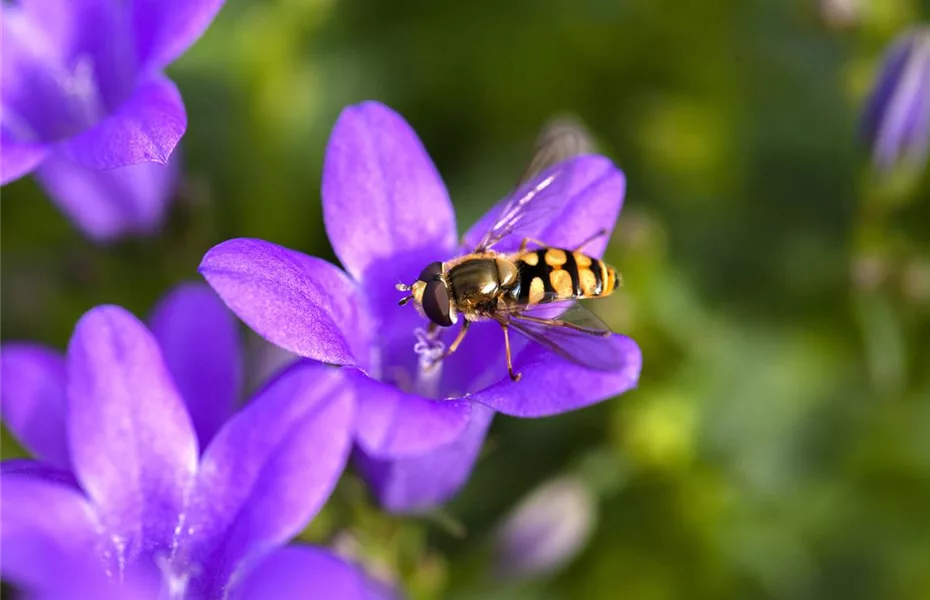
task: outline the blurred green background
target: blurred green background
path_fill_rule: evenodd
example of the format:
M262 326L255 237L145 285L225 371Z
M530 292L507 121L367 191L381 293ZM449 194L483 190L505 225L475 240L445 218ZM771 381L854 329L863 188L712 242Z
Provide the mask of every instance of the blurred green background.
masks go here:
M585 122L628 177L628 199L606 255L624 274L625 288L595 307L615 329L639 340L645 360L639 388L625 396L570 415L533 421L498 418L471 482L443 514L425 520L382 515L350 474L305 538L338 542L418 599L630 598L635 599L928 599L930 594L930 179L925 173L875 177L856 135L858 111L887 42L910 24L930 17L930 2L913 0L557 0L461 3L340 0L230 0L204 38L168 71L183 92L190 123L182 148L186 174L163 236L99 248L81 238L28 178L2 190L2 337L65 345L76 319L93 305L117 302L144 316L171 284L197 278L195 268L206 249L229 237L253 236L333 259L322 225L319 190L325 139L343 105L378 98L401 112L417 130L448 184L463 229L509 189L528 159L538 127L555 114L570 111ZM597 496L597 519L590 542L567 568L530 582L505 584L491 579L490 535L504 513L537 484L567 471L579 475ZM859 5L850 15L823 12L830 5ZM18 452L5 433L4 456Z

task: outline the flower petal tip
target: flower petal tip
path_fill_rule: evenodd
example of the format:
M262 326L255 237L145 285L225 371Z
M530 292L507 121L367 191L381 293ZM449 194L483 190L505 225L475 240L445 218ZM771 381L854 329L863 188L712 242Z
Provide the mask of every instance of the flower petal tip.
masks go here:
M334 365L356 366L362 363L358 350L369 334L364 325L366 321L365 308L354 283L332 264L262 240L239 238L218 244L206 253L198 270L231 310L257 333L270 342L303 357Z

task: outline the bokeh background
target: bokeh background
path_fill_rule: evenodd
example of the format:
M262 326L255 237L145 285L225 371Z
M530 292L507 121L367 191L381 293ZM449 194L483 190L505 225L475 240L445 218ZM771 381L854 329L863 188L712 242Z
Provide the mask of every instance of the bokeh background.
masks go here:
M319 190L325 139L343 105L378 98L400 111L418 131L449 186L463 229L512 186L531 152L536 131L551 116L569 111L582 119L628 176L628 197L606 256L624 273L625 288L593 307L617 330L638 339L645 357L640 387L624 396L569 415L532 421L497 418L472 480L447 508L427 518L403 519L378 512L357 478L349 473L305 538L332 542L400 584L412 598L493 599L928 599L930 587L930 175L909 172L877 177L857 136L857 117L887 43L910 24L930 18L930 2L914 0L532 0L469 2L326 0L230 0L197 46L168 70L183 92L190 123L179 157L186 172L162 236L99 248L81 237L28 178L2 190L2 338L40 340L63 348L79 315L96 304L118 303L143 316L172 284L197 278L195 269L206 249L229 237L254 236L333 260L322 225ZM538 484L567 472L583 481L595 498L591 539L567 567L529 581L509 582L494 577L493 531L507 510ZM21 452L4 431L4 457Z

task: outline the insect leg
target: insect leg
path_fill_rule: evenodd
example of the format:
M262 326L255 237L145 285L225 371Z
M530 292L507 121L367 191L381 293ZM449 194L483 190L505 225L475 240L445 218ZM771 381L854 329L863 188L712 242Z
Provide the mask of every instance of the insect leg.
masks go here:
M455 352L458 348L464 339L470 325L470 321L465 320L459 332L454 340L451 345L447 348L442 357L443 359L449 356Z
M507 365L509 374L512 381L516 382L520 380L522 376L522 374L514 372L512 364L511 348L510 346L508 326L503 323L501 325L504 333L505 349Z
M527 237L522 240L520 247L520 252L526 251L527 247L531 242L541 247L546 247L546 244L538 240L533 238Z
M566 327L583 333L605 337L607 337L612 333L609 331L603 331L586 328L573 323L562 320L554 319L544 319L523 314L519 315L520 320L551 326Z
M608 232L606 228L602 228L591 236L580 243L577 247L572 250L576 252L580 251L587 245L599 238L605 236Z

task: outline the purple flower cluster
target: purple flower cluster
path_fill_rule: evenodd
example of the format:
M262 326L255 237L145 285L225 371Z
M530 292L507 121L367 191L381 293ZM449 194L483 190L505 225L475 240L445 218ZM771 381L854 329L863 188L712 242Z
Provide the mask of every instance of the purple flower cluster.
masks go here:
M394 595L353 565L322 548L291 543L327 501L353 452L357 467L384 509L401 513L424 512L450 499L468 480L495 413L532 419L577 410L635 388L643 362L637 343L622 334L607 338L620 362L613 371L592 370L522 338L513 342L513 367L524 376L516 383L508 374L499 324L475 323L457 352L436 364L437 339L427 337L424 317L398 305L397 283L411 283L426 265L468 254L505 209L504 199L461 235L445 185L416 134L400 115L380 103L368 102L346 108L336 122L326 152L321 196L326 230L341 267L260 239L231 239L208 250L198 270L209 283L183 285L160 302L147 326L121 307L100 305L77 323L66 354L33 343L5 343L0 350L0 410L3 422L35 459L0 462L0 576L33 598L275 599L279 598L376 599ZM0 185L32 173L64 213L92 239L103 241L157 230L177 179L172 154L188 126L182 98L163 70L201 37L224 0L17 0L0 2ZM906 32L890 49L862 121L877 169L887 171L902 163L923 166L930 151L930 30ZM586 153L559 164L558 203L493 247L503 253L515 251L524 237L568 249L590 240L584 251L598 258L619 215L627 186L622 172L606 157ZM591 493L578 480L561 478L530 497L499 531L501 562L513 574L533 577L560 567L582 547L593 526ZM236 322L227 307L261 337L302 358L281 371L241 405L243 370ZM525 185L539 189L553 171L547 170Z
M176 172L168 160L187 127L187 118L179 91L161 71L196 42L222 5L224 0L22 0L0 4L0 26L3 42L0 82L0 183L5 184L33 171L52 199L88 235L101 241L127 234L151 232L158 227L174 187Z
M383 506L397 512L424 511L450 498L469 477L494 413L536 418L577 409L627 391L637 384L642 358L634 340L616 334L609 339L622 363L615 372L592 371L526 341L514 343L514 365L525 377L516 384L506 374L500 329L478 323L458 352L437 366L417 312L397 307L396 283L412 281L426 264L466 253L503 209L498 204L458 241L454 212L441 179L411 127L388 107L371 102L347 108L336 125L326 153L322 203L329 238L344 269L259 239L233 239L215 247L205 255L199 270L230 309L267 340L304 358L280 372L241 408L242 367L235 321L213 292L201 284L180 287L159 304L147 327L119 306L93 308L77 324L66 355L36 344L6 343L0 350L2 420L36 459L4 461L0 467L0 539L4 552L0 575L31 596L46 598L380 598L391 593L325 549L288 544L324 504L355 447L358 467ZM0 5L3 38L0 131L0 184L33 173L57 204L89 236L100 241L157 229L177 175L169 159L188 124L179 92L162 70L196 41L222 6L222 0L21 0ZM521 233L555 246L572 247L616 222L626 189L623 174L605 157L585 154L564 164L559 208ZM607 241L602 238L585 249L599 257ZM506 239L495 249L513 251L519 239Z
M426 323L414 310L399 308L395 283L414 281L424 265L458 256L474 246L502 209L499 204L464 234L464 246L459 246L454 212L443 182L412 128L397 114L380 103L369 102L347 108L336 123L327 148L322 185L323 212L329 240L346 271L326 262L259 239L232 239L213 248L205 256L199 270L226 303L248 325L267 340L306 358L342 366L359 403L356 421L357 464L385 508L405 513L429 509L451 497L466 481L495 412L520 417L542 417L577 409L625 392L637 384L642 361L640 350L632 339L618 334L611 337L623 366L615 372L590 371L536 344L521 345L514 354L514 366L524 377L516 384L507 376L500 327L490 323L475 323L458 352L429 370L423 357L429 349L414 336ZM587 154L570 160L565 169L559 209L536 221L521 233L557 247L572 247L617 221L626 187L622 173L605 157ZM514 238L499 243L497 251L514 251L521 240ZM601 238L585 250L600 257L607 241Z
M213 293L202 284L181 287L159 305L148 328L119 306L102 306L89 311L77 324L66 355L36 344L6 343L0 350L3 421L37 460L7 460L0 465L0 544L3 548L2 577L33 597L50 598L385 598L390 595L350 565L320 547L286 544L308 523L325 502L341 474L350 449L356 402L341 370L302 360L273 379L237 412L242 363L235 322Z

